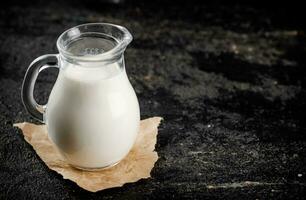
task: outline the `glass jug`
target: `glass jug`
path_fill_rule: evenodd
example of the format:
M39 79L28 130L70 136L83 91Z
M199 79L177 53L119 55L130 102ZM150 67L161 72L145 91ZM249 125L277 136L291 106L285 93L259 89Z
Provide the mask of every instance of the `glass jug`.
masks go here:
M64 32L57 40L57 47L60 54L52 54L39 57L30 64L25 76L22 89L22 99L25 107L31 115L46 124L49 137L57 147L61 153L72 166L87 170L94 170L112 166L119 162L127 155L134 143L139 129L140 116L138 100L126 74L123 54L127 46L132 40L132 36L126 28L117 25L102 23L92 23L74 27ZM38 105L33 96L34 85L39 72L50 67L56 67L60 70L46 105Z

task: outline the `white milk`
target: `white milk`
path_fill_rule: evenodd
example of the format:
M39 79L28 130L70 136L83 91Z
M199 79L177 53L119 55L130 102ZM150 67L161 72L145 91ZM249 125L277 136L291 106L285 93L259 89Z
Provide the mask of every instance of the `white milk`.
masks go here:
M112 165L118 162L126 156L132 147L138 132L140 117L138 101L134 91L128 79L124 69L120 69L117 63L105 66L97 67L90 67L78 66L66 63L61 68L58 78L49 98L45 119L48 128L49 136L68 161L73 165L82 168L100 168Z

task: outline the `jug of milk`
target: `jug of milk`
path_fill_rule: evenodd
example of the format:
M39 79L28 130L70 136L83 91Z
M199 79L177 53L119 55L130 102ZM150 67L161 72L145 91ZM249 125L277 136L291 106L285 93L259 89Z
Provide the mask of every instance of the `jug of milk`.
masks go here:
M39 57L30 64L25 76L22 88L22 100L27 111L34 117L46 124L49 138L57 147L68 163L77 168L88 170L101 169L115 165L126 156L132 147L138 133L140 118L139 104L134 90L129 81L126 73L124 59L124 51L133 38L128 30L121 26L104 23L92 23L76 26L66 31L57 39L57 47L60 54L50 54ZM38 105L33 96L34 85L39 72L50 67L57 67L59 71L58 77L54 85L46 105Z

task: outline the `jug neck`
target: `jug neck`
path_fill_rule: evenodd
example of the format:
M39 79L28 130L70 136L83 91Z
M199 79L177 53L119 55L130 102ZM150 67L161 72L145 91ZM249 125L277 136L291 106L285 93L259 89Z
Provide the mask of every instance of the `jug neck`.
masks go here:
M66 31L59 37L57 41L57 45L60 55L61 60L74 64L80 65L93 66L100 66L109 64L113 63L117 63L124 62L123 55L126 48L128 44L132 41L132 37L128 30L121 26L111 24L103 23L92 23L88 24L85 24L74 27Z

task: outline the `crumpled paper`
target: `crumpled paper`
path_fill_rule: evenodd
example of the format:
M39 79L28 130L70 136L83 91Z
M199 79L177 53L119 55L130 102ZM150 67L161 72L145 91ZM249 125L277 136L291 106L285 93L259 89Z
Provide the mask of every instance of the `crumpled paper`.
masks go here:
M56 147L49 139L47 135L46 125L38 125L26 122L14 124L14 126L18 127L21 129L25 139L34 149L39 156L51 170L53 170L62 175L64 179L68 179L71 180L84 189L93 192L95 192L109 188L119 187L127 183L135 182L143 178L150 178L150 173L155 163L158 159L157 151L154 151L158 132L158 126L162 118L160 117L153 117L141 121L138 136L132 149L126 157L119 163L113 167L99 171L85 171L77 169L69 165L60 154Z

